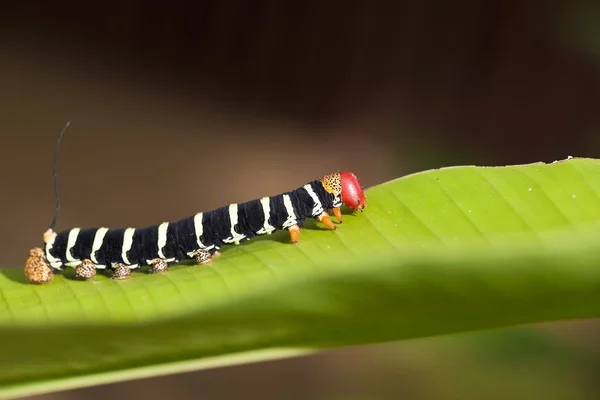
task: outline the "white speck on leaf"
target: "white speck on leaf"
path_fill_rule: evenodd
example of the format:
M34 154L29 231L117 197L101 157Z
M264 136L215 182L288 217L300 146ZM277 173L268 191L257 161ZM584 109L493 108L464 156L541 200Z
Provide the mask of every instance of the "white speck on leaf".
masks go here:
M572 198L576 198L576 194L572 194Z
M467 211L470 213L473 211L470 209Z
M528 187L528 191L532 191L532 190L531 186L529 189Z

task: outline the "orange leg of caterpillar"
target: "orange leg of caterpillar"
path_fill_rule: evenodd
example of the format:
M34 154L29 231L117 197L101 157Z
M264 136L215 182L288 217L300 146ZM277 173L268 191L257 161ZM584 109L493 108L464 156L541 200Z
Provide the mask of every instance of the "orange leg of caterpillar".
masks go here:
M340 223L342 223L342 215L340 206L335 208L334 207L332 211L339 222Z
M298 225L294 225L288 228L290 234L291 242L294 244L298 243L298 239L300 231L300 227Z
M334 229L338 229L338 228L332 221L329 215L325 210L321 215L317 217L319 221L323 223L331 229L336 230Z

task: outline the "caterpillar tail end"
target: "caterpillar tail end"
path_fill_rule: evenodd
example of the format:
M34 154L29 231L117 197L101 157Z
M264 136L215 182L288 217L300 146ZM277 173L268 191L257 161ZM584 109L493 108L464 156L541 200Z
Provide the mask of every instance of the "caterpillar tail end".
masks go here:
M29 256L26 261L24 270L24 274L27 280L31 283L41 284L48 283L53 279L54 275L53 271L44 259L42 249L38 247L30 250Z

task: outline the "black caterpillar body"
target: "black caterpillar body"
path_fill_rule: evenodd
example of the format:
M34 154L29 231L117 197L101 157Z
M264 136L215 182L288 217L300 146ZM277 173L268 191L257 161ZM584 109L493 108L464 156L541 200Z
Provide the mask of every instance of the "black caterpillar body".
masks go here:
M169 262L175 262L192 257L198 249L204 249L213 254L225 244L238 244L258 235L269 234L276 230L287 229L296 225L301 228L304 220L311 217L318 218L326 210L338 207L342 204L339 193L328 191L321 180L315 180L295 190L274 196L226 206L185 218L176 222L164 223L143 228L112 229L104 228L81 229L75 228L57 233L43 246L43 255L49 266L60 271L64 266L75 267L88 258L100 269L109 268L116 264L123 264L132 269L151 264L152 260L159 258Z

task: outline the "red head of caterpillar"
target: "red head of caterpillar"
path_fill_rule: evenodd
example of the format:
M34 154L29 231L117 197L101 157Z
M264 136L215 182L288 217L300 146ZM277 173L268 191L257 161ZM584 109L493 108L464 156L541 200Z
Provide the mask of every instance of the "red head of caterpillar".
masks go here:
M367 206L366 198L362 187L357 177L353 173L346 171L340 173L341 187L341 201L347 206L353 209L360 211Z
M337 198L336 202L342 203L351 208L362 212L362 209L366 207L367 203L363 189L357 177L353 173L346 171L339 173L335 173L324 176L321 180L321 182L326 191L332 194ZM340 207L336 203L335 207Z

